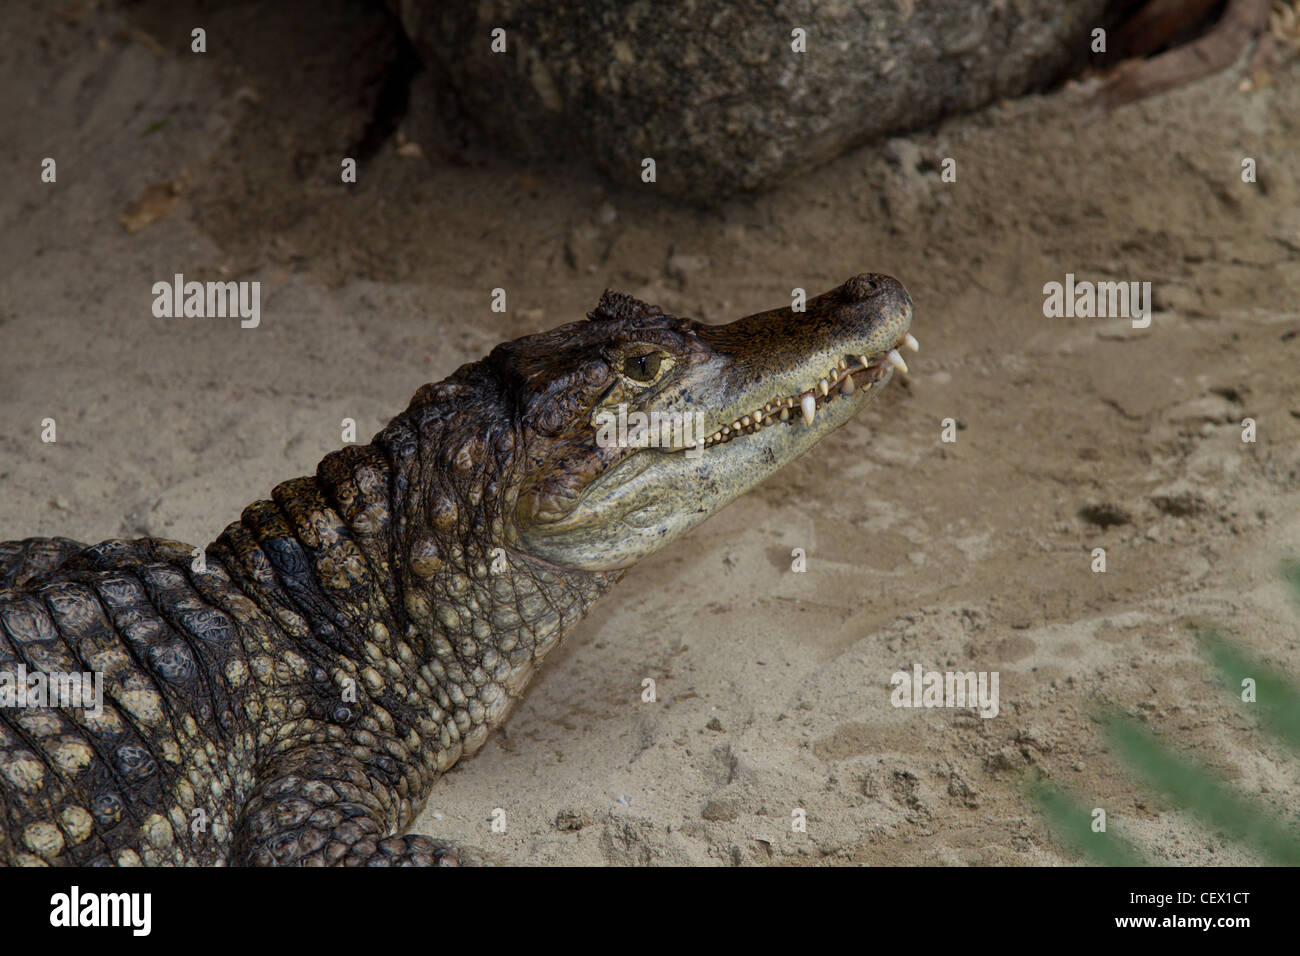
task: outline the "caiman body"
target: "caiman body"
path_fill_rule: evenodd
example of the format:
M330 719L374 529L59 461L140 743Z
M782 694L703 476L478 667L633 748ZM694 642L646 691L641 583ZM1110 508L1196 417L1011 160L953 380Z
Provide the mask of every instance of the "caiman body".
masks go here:
M474 851L406 831L440 773L479 748L506 716L548 651L626 569L683 533L845 423L901 362L896 348L910 338L911 302L895 279L869 273L809 302L806 311L776 310L715 327L671 316L627 296L607 292L588 319L500 345L488 357L418 391L409 406L369 443L327 454L314 475L284 481L202 550L163 540L108 541L88 547L65 538L0 543L0 674L101 674L101 712L27 695L0 701L0 862L15 864L417 865L476 861ZM603 440L597 422L622 408L703 423L702 433L666 428L649 447Z

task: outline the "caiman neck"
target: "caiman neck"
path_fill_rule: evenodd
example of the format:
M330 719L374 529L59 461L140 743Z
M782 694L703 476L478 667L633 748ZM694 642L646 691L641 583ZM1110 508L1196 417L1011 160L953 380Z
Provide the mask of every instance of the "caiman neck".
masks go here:
M453 715L466 755L478 749L511 708L546 654L621 575L617 573L591 573L553 566L518 551L509 519L517 492L516 442L511 425L457 410L457 383L449 382L420 391L408 411L393 421L377 439L392 463L392 564L409 632L421 637L425 678L439 690L439 704Z
M295 680L321 683L322 696L338 697L331 685L372 670L382 681L381 705L393 714L408 708L431 715L440 738L426 755L436 773L478 749L509 711L546 654L621 574L575 571L546 564L516 550L506 515L514 495L513 436L506 426L486 427L449 407L451 397L430 386L368 446L349 446L325 456L315 473L276 485L270 500L256 502L208 548L293 640L315 678L302 674ZM391 700L395 687L414 689L403 701Z

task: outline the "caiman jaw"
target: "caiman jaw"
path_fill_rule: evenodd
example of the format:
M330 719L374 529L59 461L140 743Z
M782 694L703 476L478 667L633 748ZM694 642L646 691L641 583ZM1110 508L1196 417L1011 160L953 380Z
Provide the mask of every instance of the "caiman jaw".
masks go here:
M856 394L865 399L865 393L887 380L891 367L903 372L909 371L897 347L874 359L865 355L845 356L813 385L795 394L774 397L762 406L722 427L705 438L704 447L709 448L781 423L801 420L808 426L815 425L816 413L838 398L848 398ZM919 351L919 342L908 332L899 344L913 351Z

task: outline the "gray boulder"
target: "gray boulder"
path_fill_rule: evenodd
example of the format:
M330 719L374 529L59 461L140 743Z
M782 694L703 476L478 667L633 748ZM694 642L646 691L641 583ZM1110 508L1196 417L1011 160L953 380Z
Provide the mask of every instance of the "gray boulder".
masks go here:
M617 183L641 186L643 158L655 159L658 190L704 204L734 192L768 187L873 138L911 128L1049 83L1068 65L1087 56L1091 29L1101 25L1109 0L902 0L774 3L768 0L555 3L549 0L394 0L404 27L422 57L437 64L477 123L500 145L534 159L584 157ZM503 28L506 53L494 53L492 32ZM795 29L806 32L806 53L793 52Z

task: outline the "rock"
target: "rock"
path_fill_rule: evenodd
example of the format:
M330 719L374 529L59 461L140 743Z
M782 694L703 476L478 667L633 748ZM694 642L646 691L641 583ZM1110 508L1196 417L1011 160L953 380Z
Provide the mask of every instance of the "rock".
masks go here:
M466 112L503 147L537 159L564 160L583 156L620 185L651 189L708 205L733 192L768 187L870 139L926 125L938 118L1045 85L1087 54L1090 30L1100 25L1109 0L1019 0L1015 3L972 4L962 0L897 0L880 4L799 2L783 7L761 0L674 5L670 16L652 2L551 4L537 0L392 0L414 48L453 85ZM656 160L657 183L641 183L642 160ZM505 52L492 52L493 30L504 30ZM806 52L794 52L794 30L806 31Z
M1089 523L1104 529L1114 526L1130 524L1132 520L1130 513L1120 505L1110 502L1099 502L1086 505L1079 510L1078 515Z
M739 802L736 798L728 796L716 796L709 799L702 811L701 815L703 819L715 822L729 822L734 820L738 817L740 810Z
M558 811L554 823L555 830L572 832L582 830L593 822L590 814L574 808L564 808Z

